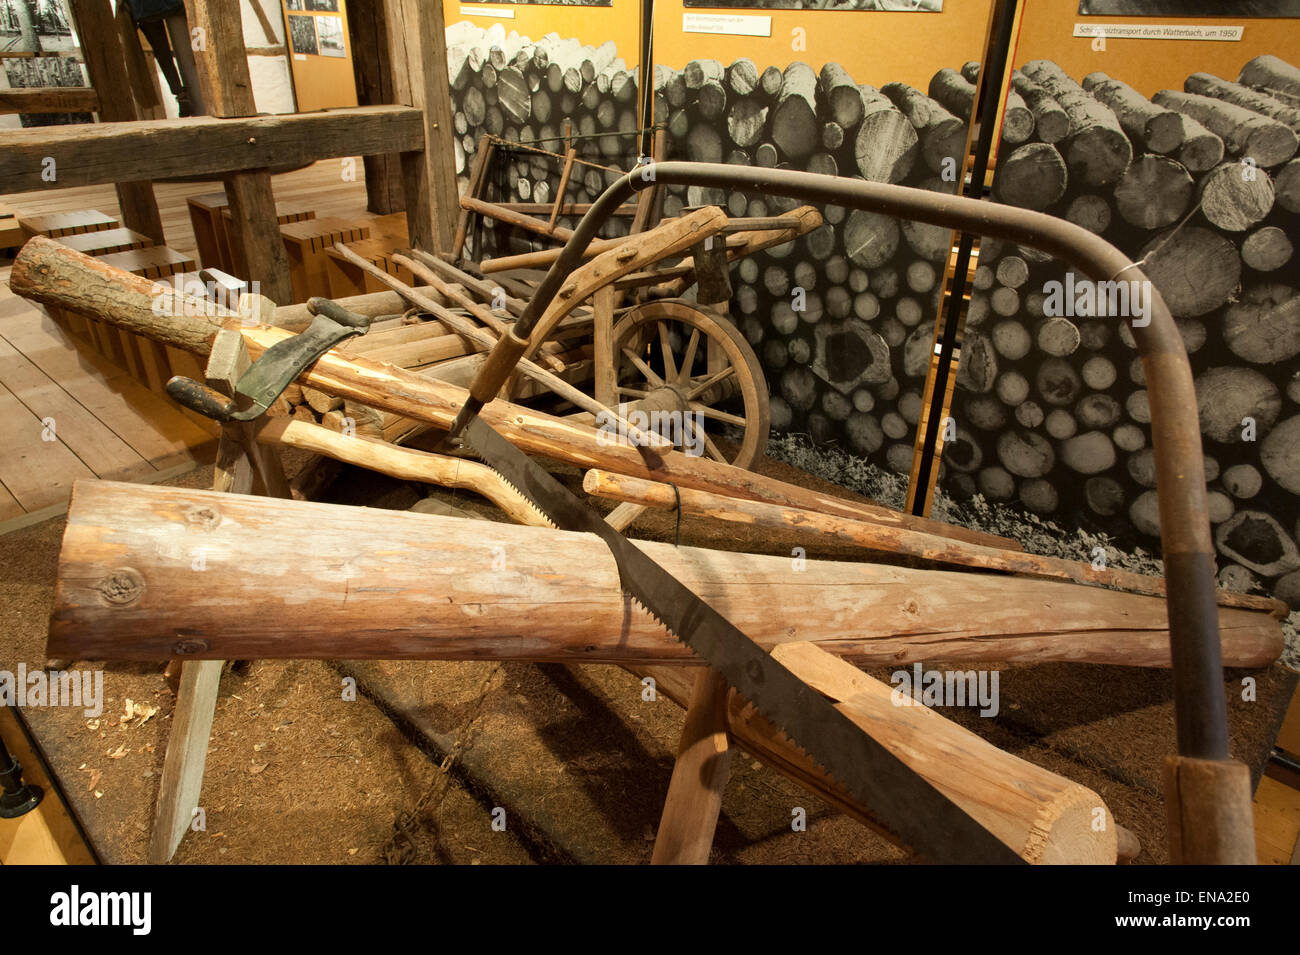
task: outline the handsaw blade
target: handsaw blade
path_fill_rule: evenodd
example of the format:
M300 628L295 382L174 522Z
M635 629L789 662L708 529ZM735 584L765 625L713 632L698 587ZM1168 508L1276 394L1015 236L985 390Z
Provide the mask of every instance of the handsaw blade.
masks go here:
M1022 858L874 739L623 536L476 414L463 432L463 438L497 471L560 529L593 533L609 546L619 571L621 588L676 637L690 647L774 725L806 752L827 774L913 848L933 861L967 864L1022 864Z

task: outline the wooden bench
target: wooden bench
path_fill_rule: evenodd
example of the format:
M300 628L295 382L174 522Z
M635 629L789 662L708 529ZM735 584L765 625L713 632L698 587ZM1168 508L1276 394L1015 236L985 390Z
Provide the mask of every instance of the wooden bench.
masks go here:
M116 268L147 278L161 279L180 273L197 270L197 263L191 258L166 246L154 246L146 248L138 248L96 256L101 261Z
M238 230L233 227L233 216L228 206L220 210L221 238L224 258L229 262L230 268L221 270L232 274L242 276L249 274L243 255L243 250L238 241ZM280 226L315 219L316 215L314 210L290 207L277 203L277 221Z
M200 262L204 268L216 268L232 274L242 274L242 250L237 247L236 231L229 226L232 220L227 197L223 190L189 197L187 203L192 228L195 238ZM280 225L316 218L316 211L277 203L277 219Z
M348 244L350 249L381 269L409 284L420 285L406 269L390 262L392 251L409 247L405 212L400 212L374 218L368 224L372 231L371 238ZM326 250L326 276L329 295L334 298L379 291L386 291L387 287L331 248Z
M371 232L369 225L345 218L327 217L302 221L281 226L280 231L285 243L290 265L290 275L294 302L302 302L314 295L330 295L326 271L327 251L336 242L348 243L370 238Z
M119 228L120 220L95 210L77 210L67 212L19 217L19 224L27 238L37 235L42 235L54 238L70 235Z
M152 238L125 227L59 237L58 241L62 244L88 255L99 256L110 253L150 247L155 244Z
M0 206L0 249L15 248L23 244L27 237L20 225L17 212L9 207Z

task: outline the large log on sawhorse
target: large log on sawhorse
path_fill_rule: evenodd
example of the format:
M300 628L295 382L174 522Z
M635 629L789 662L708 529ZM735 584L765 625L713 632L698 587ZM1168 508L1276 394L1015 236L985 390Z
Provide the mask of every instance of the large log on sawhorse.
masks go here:
M419 0L384 0L385 14L395 102L421 109L424 118L424 150L400 155L411 247L433 252L452 248L459 206L453 142L454 138L442 4Z
M249 658L491 659L556 662L693 664L698 658L622 592L617 566L605 545L591 535L475 521L472 535L456 518L109 482L78 482L72 494L50 635L49 655L80 659ZM859 663L902 664L920 660L1034 662L1050 660L1154 666L1169 666L1168 614L1163 599L1050 580L820 560L793 569L790 558L635 541L636 546L765 648L794 640L807 641ZM1226 666L1266 666L1282 653L1281 623L1267 612L1220 608L1222 655ZM196 575L157 546L157 541L191 533L200 514L209 572ZM128 603L100 599L125 565L144 586Z
M212 116L226 118L249 117L257 113L244 43L239 5L213 0L185 0L187 18L191 31L202 31L205 41L194 53L203 103ZM260 293L280 304L288 304L292 299L287 255L281 241L269 170L256 169L231 173L225 177L225 187L239 248L243 251L244 278L256 283Z
M71 11L78 28L82 54L91 83L99 99L98 112L102 122L133 121L139 119L131 87L126 57L108 0L71 0ZM129 228L148 236L160 245L165 243L163 226L151 182L147 181L120 181L115 184L123 223Z
M170 859L190 824L198 801L223 663L219 660L194 660L182 662L173 722L166 752L148 854L150 864L162 864ZM277 452L256 442L256 427L251 423L235 422L223 425L215 467L213 490L233 494L261 494L286 498L290 496ZM231 398L235 384L251 363L238 332L228 330L218 333L205 371L209 386ZM206 554L189 554L192 573L206 571Z

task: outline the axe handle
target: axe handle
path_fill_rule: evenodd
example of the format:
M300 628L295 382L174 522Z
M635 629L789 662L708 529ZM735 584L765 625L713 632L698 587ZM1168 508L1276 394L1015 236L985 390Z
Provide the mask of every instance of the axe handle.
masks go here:
M1181 756L1168 756L1163 764L1171 862L1181 865L1252 865L1256 863L1255 841L1250 773L1246 765L1236 760L1199 759Z

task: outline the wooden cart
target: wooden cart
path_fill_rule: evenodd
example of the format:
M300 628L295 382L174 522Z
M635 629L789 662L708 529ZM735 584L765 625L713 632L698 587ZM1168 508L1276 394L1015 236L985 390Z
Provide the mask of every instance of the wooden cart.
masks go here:
M822 224L818 211L802 206L782 215L757 219L730 218L717 207L698 207L639 234L592 242L589 261L574 273L535 328L527 354L554 378L516 373L502 394L513 401L568 402L575 417L625 439L647 429L688 451L746 468L764 452L770 424L767 384L756 353L729 315L729 265L760 250L790 242ZM404 296L412 307L401 326L382 322L343 350L350 354L382 359L434 378L468 385L494 335L503 334L525 307L559 249L460 265L426 253L394 257L442 297L440 304L356 257L349 259ZM415 432L404 421L350 405L326 424L352 423L358 430L399 443ZM552 380L556 378L595 399L584 405ZM479 341L463 341L465 322L476 324ZM408 327L412 322L428 328L427 337ZM492 215L490 204L478 203L478 213Z

